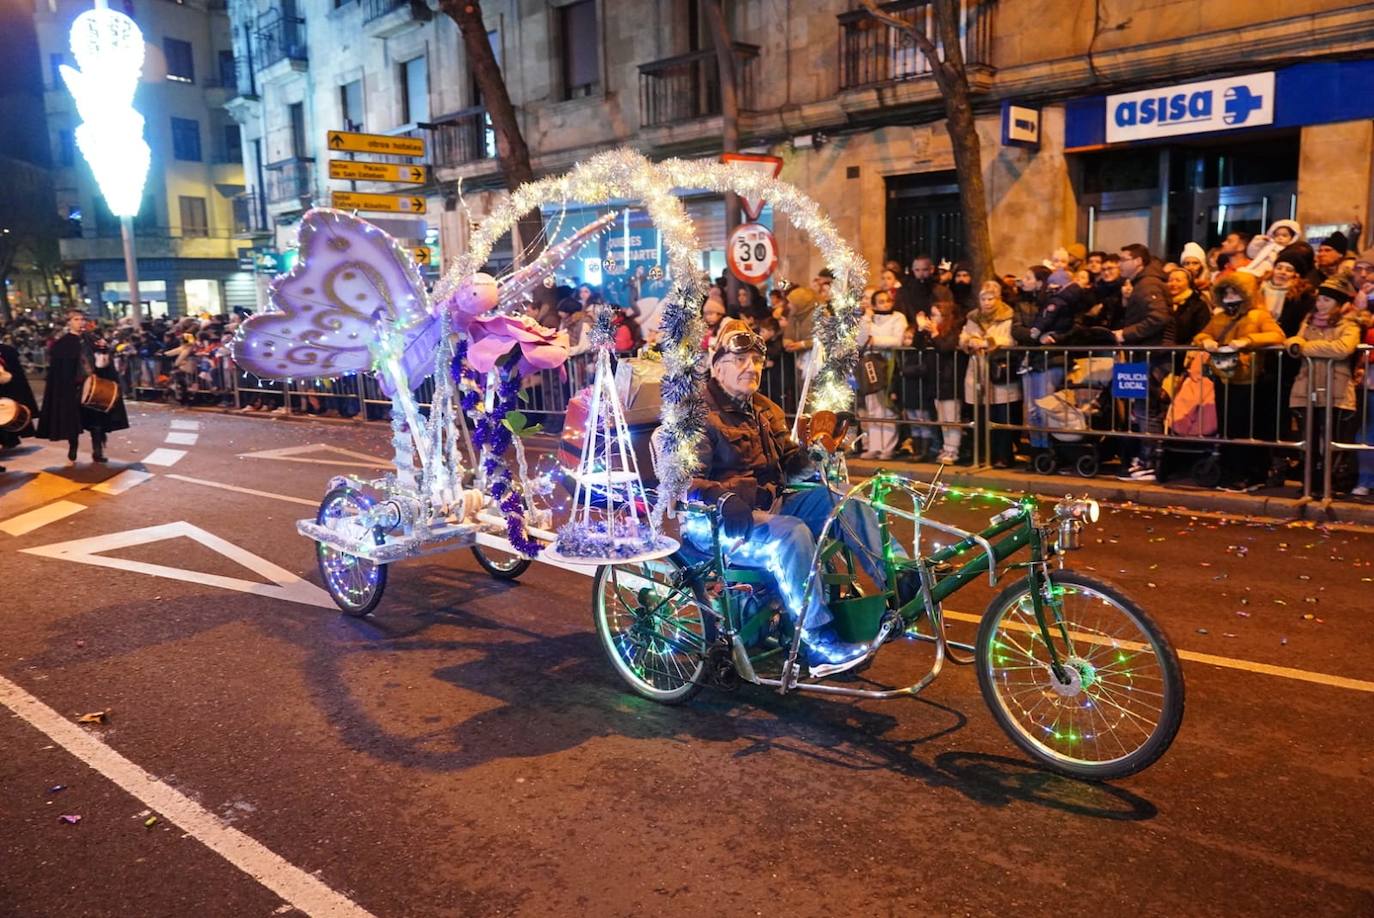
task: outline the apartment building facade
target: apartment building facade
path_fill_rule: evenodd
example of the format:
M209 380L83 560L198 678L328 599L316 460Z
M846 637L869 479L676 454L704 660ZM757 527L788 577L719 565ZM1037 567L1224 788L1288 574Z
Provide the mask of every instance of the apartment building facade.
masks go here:
M244 188L239 129L223 109L233 83L233 59L227 14L218 0L126 0L118 7L134 19L146 39L145 63L133 106L143 114L151 158L142 207L134 223L144 316L223 313L237 306L254 306L256 299L252 271L241 269L232 221L232 201ZM78 264L91 308L113 317L126 313L129 295L118 219L109 213L91 171L75 146L74 131L80 119L58 68L72 63L68 38L73 19L91 6L81 0L36 0L35 24L44 67L44 97L59 211L70 219L74 235L61 241L62 259Z
M1293 216L1315 231L1369 218L1374 140L1374 4L1322 0L1183 2L1171 0L963 0L960 23L977 118L998 269L1014 271L1043 258L1052 246L1076 240L1103 248L1140 240L1168 255L1193 238L1206 245L1233 229L1261 230L1275 219ZM503 191L482 103L454 23L419 0L232 0L230 7L240 82L229 107L242 124L249 188L238 225L243 238L271 248L289 248L293 222L306 207L350 186L327 178L326 132L343 128L424 137L428 144L426 214L395 225L411 242L438 240L441 257L450 258ZM871 264L924 252L957 260L962 233L951 147L944 126L942 101L925 60L892 29L873 23L848 0L740 0L723 3L739 76L741 146L783 157L783 176L815 197ZM486 25L538 173L560 171L604 148L630 144L651 156L717 156L721 148L720 94L713 44L699 0L486 0ZM718 267L725 233L720 199L687 194L707 266ZM801 279L820 266L810 242L780 220L776 229L785 275ZM930 8L918 0L895 0L883 8L929 28Z

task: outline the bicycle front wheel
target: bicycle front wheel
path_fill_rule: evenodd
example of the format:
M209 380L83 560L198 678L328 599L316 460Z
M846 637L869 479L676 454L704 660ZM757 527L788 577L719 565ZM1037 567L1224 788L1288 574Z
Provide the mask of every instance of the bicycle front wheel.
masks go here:
M381 600L387 581L387 566L346 553L323 543L316 543L318 565L324 587L341 610L350 616L361 617L370 614ZM349 488L340 486L330 491L322 501L315 520L319 524L356 537L360 527L366 533L365 515L368 506L361 496Z
M1153 763L1169 748L1181 724L1184 707L1184 682L1176 652L1162 630L1139 606L1114 587L1098 579L1072 571L1053 571L1044 607L1050 640L1062 665L1061 676L1054 673L1049 647L1035 616L1029 577L1018 581L995 598L981 622L975 646L979 687L1000 727L1026 752L1055 771L1090 780L1109 780L1134 774Z
M683 565L673 556L652 561L602 566L596 572L593 588L593 608L597 632L607 656L620 677L639 695L663 704L681 704L696 695L702 687L709 644L708 625L699 591L682 576Z

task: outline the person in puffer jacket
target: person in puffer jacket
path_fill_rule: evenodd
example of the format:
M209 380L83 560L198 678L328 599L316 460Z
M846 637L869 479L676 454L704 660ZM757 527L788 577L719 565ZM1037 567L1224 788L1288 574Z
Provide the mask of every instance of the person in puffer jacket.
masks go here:
M1221 308L1192 342L1209 353L1213 375L1221 382L1218 393L1218 408L1222 421L1221 436L1228 439L1272 440L1276 434L1268 411L1252 410L1254 386L1263 373L1262 355L1253 354L1256 349L1281 345L1284 339L1282 331L1259 297L1259 281L1247 272L1226 272L1213 282L1213 301ZM1221 486L1226 490L1244 491L1256 489L1266 479L1270 463L1269 447L1229 445L1222 449L1222 465L1232 477Z
M1018 313L1013 322L1012 335L1017 345L1023 347L1049 347L1069 336L1079 313L1087 308L1087 276L1085 271L1076 279L1064 271L1055 271L1046 281L1047 295L1042 298L1040 307L1028 323L1022 321L1022 314ZM1037 404L1038 400L1058 390L1064 381L1066 370L1064 353L1032 353L1022 361L1020 372L1026 423L1029 429L1030 446L1036 450L1045 450L1051 446L1050 432L1034 428L1051 426L1051 417Z
M1353 315L1344 310L1356 293L1347 275L1339 274L1322 283L1318 289L1314 309L1303 321L1297 334L1288 338L1284 344L1295 358L1315 358L1302 361L1293 384L1288 404L1297 417L1297 430L1305 432L1311 411L1312 444L1327 443L1325 424L1327 401L1332 405L1330 439L1348 443L1355 428L1356 385L1353 373L1353 358L1360 343L1361 331ZM1333 480L1348 488L1349 453L1340 450L1333 459ZM1319 450L1313 479L1321 474L1321 456L1327 451Z
M901 372L906 390L922 392L933 405L940 426L941 448L936 461L945 464L957 463L962 438L960 400L967 356L958 348L962 320L957 305L952 301L936 299L931 303L929 319L918 318L918 328L908 330L910 349L905 351Z

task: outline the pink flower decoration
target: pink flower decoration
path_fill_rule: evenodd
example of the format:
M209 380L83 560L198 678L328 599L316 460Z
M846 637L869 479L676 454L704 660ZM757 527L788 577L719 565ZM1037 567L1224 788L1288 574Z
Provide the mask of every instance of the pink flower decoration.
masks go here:
M476 317L469 327L471 342L468 351L468 359L473 368L481 372L489 372L499 360L517 346L522 351L517 371L523 375L536 371L556 368L567 360L569 345L567 332L556 332L543 326L526 316L495 314Z

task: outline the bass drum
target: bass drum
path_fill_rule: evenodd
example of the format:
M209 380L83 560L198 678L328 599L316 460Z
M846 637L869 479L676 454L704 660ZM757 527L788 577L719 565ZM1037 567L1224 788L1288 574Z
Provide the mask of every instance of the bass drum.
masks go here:
M0 398L0 430L15 432L20 431L27 427L31 419L31 413L27 406L9 398Z
M119 387L115 381L92 375L86 377L82 387L81 404L85 407L108 413L115 405L119 399Z

